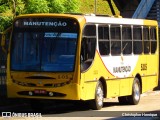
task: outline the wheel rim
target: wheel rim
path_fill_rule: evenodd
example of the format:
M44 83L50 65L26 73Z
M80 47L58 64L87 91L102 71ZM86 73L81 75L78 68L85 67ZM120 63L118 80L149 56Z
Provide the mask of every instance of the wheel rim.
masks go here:
M137 102L140 98L140 90L139 85L136 81L136 84L134 86L134 98Z
M96 94L97 98L96 96L98 106L102 106L103 104L103 92L102 87L98 86Z

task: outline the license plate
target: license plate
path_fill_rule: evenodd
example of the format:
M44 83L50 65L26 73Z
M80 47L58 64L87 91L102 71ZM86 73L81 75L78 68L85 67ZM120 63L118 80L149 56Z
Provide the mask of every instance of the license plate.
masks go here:
M34 90L34 93L37 94L46 94L48 92L45 90L41 90L38 89Z

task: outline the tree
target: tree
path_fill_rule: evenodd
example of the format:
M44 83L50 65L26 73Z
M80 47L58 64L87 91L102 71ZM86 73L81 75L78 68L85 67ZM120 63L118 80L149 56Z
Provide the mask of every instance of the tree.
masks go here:
M64 13L65 12L65 8L64 4L65 0L48 0L49 4L48 7L49 5L49 9L50 13Z
M8 0L7 2L4 0L0 0L0 32L2 32L3 31L11 25L12 17L12 15L10 11L11 11L10 8Z
M0 2L0 13L3 13L9 10L9 6L5 3L1 1Z
M24 13L48 13L49 11L48 2L45 0L28 0L28 2L26 2Z
M15 1L15 6L12 6L16 9L14 11L16 12L12 14L16 15L19 15L23 13L25 4L24 5L24 0L13 0L11 1Z
M2 32L7 28L10 26L11 26L12 22L12 17L10 16L0 16L0 32Z
M65 0L64 4L65 8L65 12L70 12L74 13L79 12L80 5L80 1L76 0Z
M12 22L14 17L21 14L42 13L58 13L79 12L80 3L79 0L0 0L0 32L5 30L6 28L10 26Z
M49 8L50 11L48 12L53 13L60 13L75 12L79 12L80 2L77 0L48 0L49 6L48 4Z

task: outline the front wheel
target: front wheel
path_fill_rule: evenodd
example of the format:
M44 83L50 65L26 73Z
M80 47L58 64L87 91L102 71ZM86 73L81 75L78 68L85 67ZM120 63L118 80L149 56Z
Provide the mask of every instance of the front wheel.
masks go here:
M91 109L95 110L99 110L103 107L103 103L104 95L103 86L101 82L99 81L98 81L95 92L95 99L89 101L89 106L90 104Z
M128 98L128 102L133 105L137 105L139 103L140 99L141 89L140 82L138 78L135 78L133 82L132 91L132 95L127 97Z

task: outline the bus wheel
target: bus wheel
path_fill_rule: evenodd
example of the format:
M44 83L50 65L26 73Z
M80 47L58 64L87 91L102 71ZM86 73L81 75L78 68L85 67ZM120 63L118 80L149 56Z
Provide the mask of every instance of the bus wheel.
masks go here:
M128 100L126 96L121 96L123 97L118 97L118 100L120 104L124 105L128 104Z
M128 102L133 105L137 105L139 103L140 99L141 89L140 82L138 78L135 78L133 82L132 91L132 95L127 97L128 98Z
M95 95L95 99L94 99L90 101L89 102L90 108L94 110L99 110L103 107L103 103L104 95L103 86L101 82L99 80L96 87Z

